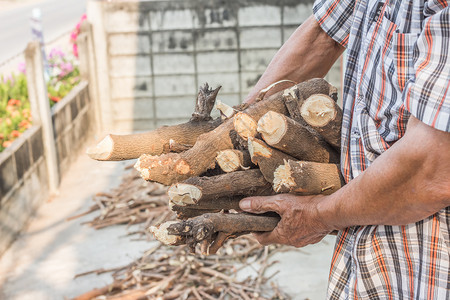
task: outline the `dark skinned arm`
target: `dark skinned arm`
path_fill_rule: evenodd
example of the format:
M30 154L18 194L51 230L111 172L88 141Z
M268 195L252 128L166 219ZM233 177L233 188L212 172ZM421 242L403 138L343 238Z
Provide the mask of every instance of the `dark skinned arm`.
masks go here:
M247 97L244 102L252 103L261 90L276 82L283 80L291 80L298 83L313 78L321 78L325 76L331 67L345 49L326 34L320 27L312 15L297 29L275 55L265 72ZM292 83L278 85L272 89L266 94L267 96L288 87L292 86Z
M377 158L371 166L361 174L335 193L328 196L298 196L285 194L266 197L252 197L242 200L240 204L243 210L259 213L266 211L276 211L282 218L277 227L271 232L256 235L261 244L279 243L302 247L319 241L327 234L334 230L357 225L405 225L419 221L450 205L450 134L433 128L412 117L409 121L405 135L389 149Z

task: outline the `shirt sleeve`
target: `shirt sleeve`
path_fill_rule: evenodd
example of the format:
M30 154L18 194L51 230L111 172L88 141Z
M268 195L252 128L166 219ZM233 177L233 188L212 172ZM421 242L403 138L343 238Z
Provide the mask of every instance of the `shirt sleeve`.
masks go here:
M450 12L448 7L441 10L435 14L425 19L423 29L419 36L414 49L414 59L413 59L415 75L406 84L402 95L403 101L407 110L418 119L428 125L440 130L450 132L450 93L449 89L450 81Z
M332 38L341 45L345 47L347 46L350 30L353 18L353 13L355 5L355 0L316 0L313 7L313 13L320 27Z

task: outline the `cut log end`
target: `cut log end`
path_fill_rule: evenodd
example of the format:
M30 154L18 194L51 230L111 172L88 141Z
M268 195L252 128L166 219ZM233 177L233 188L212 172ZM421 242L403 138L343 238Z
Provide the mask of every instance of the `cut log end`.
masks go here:
M251 165L250 158L248 152L245 152L245 157L243 151L231 149L227 149L219 152L216 158L216 162L223 171L227 173L234 172L242 169L246 170L246 169L250 168L250 163Z
M110 135L107 135L104 139L100 141L97 145L87 148L86 153L90 158L101 161L105 161L109 159L113 151L114 147L114 142Z
M251 138L249 138L248 143L248 149L253 162L253 163L257 164L256 160L254 158L260 156L264 157L269 158L272 156L272 152L271 148L266 145L261 141L257 139Z
M336 115L335 104L334 100L330 97L326 95L322 94L317 94L311 96L306 100L302 106L300 111L301 115L306 122L310 125L314 127L322 127L328 124L332 119L333 121Z
M219 100L217 100L216 103L216 109L219 110L223 118L226 119L230 118L234 115L235 111L232 107L224 103Z
M169 200L175 204L175 205L184 206L192 204L196 204L202 196L202 191L198 187L188 184L179 183L171 186L168 191Z
M291 169L290 165L286 162L284 163L286 164L280 166L275 170L274 175L273 188L275 192L280 193L286 193L290 191L291 187L295 186L295 182L292 176Z
M248 140L249 137L255 137L257 133L257 124L252 117L251 117L245 113L241 112L239 112L234 116L233 121L234 127L236 131L244 140Z
M172 225L172 224L176 224L179 222L175 221L168 221L164 223L163 223L158 226L152 226L148 229L154 236L157 240L166 245L178 245L182 243L182 239L180 236L174 235L169 234L168 229L168 227Z
M257 130L262 136L265 141L269 144L276 144L282 139L285 134L287 129L286 122L285 118L280 114L272 111L268 111L264 116L259 119L257 126Z
M225 172L229 173L240 169L240 165L243 158L239 157L239 152L237 152L230 150L225 150L220 152L219 152L216 158L216 161L221 169Z

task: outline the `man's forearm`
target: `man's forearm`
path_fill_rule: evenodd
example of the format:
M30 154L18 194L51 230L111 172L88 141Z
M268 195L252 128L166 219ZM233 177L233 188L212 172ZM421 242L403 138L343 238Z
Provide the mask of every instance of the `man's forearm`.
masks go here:
M411 117L405 136L379 157L374 162L369 168L343 188L332 195L325 197L318 204L318 212L322 220L327 223L330 229L341 229L356 225L404 225L421 220L450 205L450 134L434 129Z
M291 80L295 82L299 82L314 78L325 76L333 64L345 49L326 34L317 23L312 15L296 30L285 44L281 48L274 57L263 75L247 97L245 102L252 102L260 91L275 82L282 80ZM273 89L270 94L280 90L283 86Z

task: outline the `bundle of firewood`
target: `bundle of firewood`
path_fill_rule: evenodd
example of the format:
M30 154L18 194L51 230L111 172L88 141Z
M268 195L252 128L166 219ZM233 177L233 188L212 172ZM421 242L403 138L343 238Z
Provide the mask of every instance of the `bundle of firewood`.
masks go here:
M118 160L139 158L135 166L145 180L157 182L169 186L168 193L171 209L176 213L179 220L166 222L150 229L158 240L169 245L187 244L194 251L197 244L201 245L202 252L211 254L216 252L226 240L251 232L272 231L279 221L279 216L273 212L260 215L244 213L239 208L239 202L243 197L272 195L279 193L294 193L299 195L332 194L344 184L339 171L339 154L342 111L336 103L338 90L322 79L312 79L263 99L267 89L261 92L255 104L230 107L217 100L216 108L220 110L222 116L214 120L210 115L220 88L213 90L206 85L200 89L196 102L195 110L189 122L173 126L165 126L150 132L130 135L109 135L98 144L88 149L87 154L96 160Z

